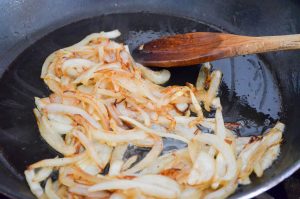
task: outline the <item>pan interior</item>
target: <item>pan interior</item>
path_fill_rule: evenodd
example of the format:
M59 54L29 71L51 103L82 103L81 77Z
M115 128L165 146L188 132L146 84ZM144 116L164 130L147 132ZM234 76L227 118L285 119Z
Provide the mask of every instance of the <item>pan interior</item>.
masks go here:
M54 157L58 154L45 143L40 136L32 110L34 106L34 96L44 97L49 95L49 90L40 78L41 67L47 55L56 50L70 45L79 41L89 33L119 29L123 35L116 40L128 44L131 50L143 43L165 35L198 31L221 31L219 29L209 25L187 19L162 15L142 13L133 14L115 14L91 18L67 25L50 33L34 43L21 53L7 69L0 81L0 129L1 133L0 148L3 155L1 161L7 161L10 171L23 181L23 172L27 165L42 159ZM230 122L240 121L244 126L239 132L242 136L251 135L259 135L265 129L276 122L281 114L281 98L277 84L265 62L259 57L255 55L232 58L212 62L213 69L221 69L224 74L220 90L220 94L225 121ZM187 82L195 83L200 66L171 69L172 75L169 85L177 84L183 85Z

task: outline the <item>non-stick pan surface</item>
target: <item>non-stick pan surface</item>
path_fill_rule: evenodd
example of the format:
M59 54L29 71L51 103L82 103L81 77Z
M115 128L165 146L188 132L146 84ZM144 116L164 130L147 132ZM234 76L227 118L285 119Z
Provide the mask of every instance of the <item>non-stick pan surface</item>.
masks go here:
M257 18L264 20L270 20L274 11L263 13L263 8L258 7L258 3L241 3L237 1L233 4L222 4L215 2L214 7L207 3L190 1L188 5L183 4L183 9L169 2L162 4L162 7L178 10L178 13L162 12L162 8L158 8L154 1L149 4L153 10L147 10L161 14L142 13L147 3L140 5L136 2L129 1L124 7L116 2L112 4L107 2L99 5L112 6L111 12L123 12L118 14L106 14L105 10L99 9L99 13L94 13L92 8L86 9L91 5L82 5L85 15L57 20L57 26L43 27L40 20L36 26L42 29L33 33L27 34L24 40L16 43L10 51L4 51L6 46L2 46L3 55L0 59L1 70L6 70L0 79L0 151L0 191L12 197L19 198L33 198L24 180L23 172L27 165L44 158L49 158L58 155L40 137L32 111L34 104L33 96L43 97L48 95L49 91L39 77L43 60L53 51L72 44L80 40L88 34L105 30L119 29L123 35L117 40L129 44L131 50L140 44L164 35L196 31L227 31L237 33L246 33L259 35L266 34L292 33L300 29L297 21L293 21L292 15L285 20L281 19L277 21L280 25L277 30L271 25L269 29L265 27L257 28L260 22L251 18ZM248 186L241 186L233 197L251 197L273 186L288 176L299 167L300 138L298 131L300 99L300 79L299 52L286 52L282 53L275 53L258 56L254 55L217 61L213 63L213 68L220 68L224 74L220 94L226 121L240 121L246 126L238 132L242 135L257 135L273 124L279 119L288 125L284 135L284 141L280 157L271 168L267 170L262 178L252 178L253 183ZM169 84L183 84L187 82L194 83L200 66L195 66L188 68L180 68L172 70L172 77ZM208 12L209 9L220 12L232 13L232 25L225 24L226 19L210 18L204 15L211 15L217 17L220 13ZM187 9L191 9L190 4L196 6L199 12L203 11L203 16L191 16ZM286 20L290 20L290 29L282 26ZM300 8L289 3L291 12ZM56 6L59 10L64 3L55 5L48 2L49 5ZM262 5L262 7L275 6L270 4ZM70 12L76 13L71 5ZM40 9L46 9L41 5L37 4ZM276 25L275 21L271 20L271 24ZM1 40L3 44L10 41ZM273 1L279 5L281 1ZM126 7L129 3L133 7ZM86 13L90 9L91 15ZM204 5L207 10L202 10Z

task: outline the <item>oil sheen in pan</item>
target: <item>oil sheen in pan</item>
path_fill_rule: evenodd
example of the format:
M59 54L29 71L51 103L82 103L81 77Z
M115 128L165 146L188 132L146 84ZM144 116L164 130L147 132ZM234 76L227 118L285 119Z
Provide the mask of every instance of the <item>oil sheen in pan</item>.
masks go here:
M14 62L10 65L0 81L0 129L1 133L0 148L5 160L13 173L21 178L26 166L41 159L54 157L58 154L54 151L41 139L32 110L34 106L34 96L43 97L48 95L49 91L40 78L41 67L46 57L55 50L74 44L90 33L115 29L119 29L123 35L117 40L128 44L131 50L143 43L165 35L197 31L220 31L216 28L194 21L181 18L159 15L141 13L139 14L119 14L102 16L88 19L67 25L50 33L34 43L18 56ZM224 75L220 90L220 95L223 106L225 121L230 122L238 121L244 126L238 131L242 135L260 135L263 129L274 123L279 117L281 109L281 99L277 84L273 78L271 72L261 59L255 55L221 60L212 63L214 69L221 69ZM168 85L176 84L183 85L187 82L195 83L199 70L199 66L171 69L172 75ZM167 151L182 146L182 144L167 141L164 146ZM132 146L128 153L136 152ZM139 149L143 155L147 149Z

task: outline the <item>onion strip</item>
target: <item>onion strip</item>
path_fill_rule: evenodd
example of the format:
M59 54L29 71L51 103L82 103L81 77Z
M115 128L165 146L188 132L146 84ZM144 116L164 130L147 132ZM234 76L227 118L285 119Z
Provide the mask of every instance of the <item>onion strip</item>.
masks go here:
M46 110L50 112L57 113L55 112L59 113L72 114L72 115L77 114L81 115L84 118L93 126L96 128L101 128L101 127L98 123L98 122L93 119L87 112L79 108L67 105L59 104L52 103L52 104L47 105L43 108Z
M147 127L146 127L137 121L131 118L125 116L121 116L118 118L122 119L122 120L130 123L150 134L162 137L166 137L176 139L186 143L190 142L185 138L184 137L169 133L170 134L166 133L158 132L151 129Z
M139 162L136 165L129 169L124 172L125 175L130 175L135 173L147 167L156 159L157 159L159 155L162 151L163 147L163 144L161 140L157 140L154 145L147 155Z
M61 158L49 159L42 160L33 164L32 163L29 167L29 169L33 169L43 167L55 167L62 166L66 165L71 164L80 160L87 155L84 153L80 153L82 154L75 155L72 157Z
M223 178L221 179L226 180L232 180L237 174L237 164L232 150L228 144L221 140L218 136L211 134L197 134L199 135L195 136L195 139L201 143L210 145L217 149L223 156L226 162L227 167L227 171Z

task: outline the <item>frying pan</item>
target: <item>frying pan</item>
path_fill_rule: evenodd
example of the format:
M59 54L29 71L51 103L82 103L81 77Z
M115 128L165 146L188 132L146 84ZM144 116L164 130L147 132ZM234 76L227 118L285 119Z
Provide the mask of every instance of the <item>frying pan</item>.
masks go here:
M34 106L33 96L43 97L50 93L39 77L42 63L47 56L55 50L75 43L89 33L105 30L119 29L123 34L118 41L127 42L131 50L140 44L164 35L196 31L221 31L247 35L275 35L300 33L300 3L296 0L254 0L250 1L236 0L213 0L207 1L193 0L189 1L153 0L140 1L136 0L119 1L113 0L90 1L82 0L66 0L62 1L54 0L0 0L0 7L0 121L0 192L12 198L29 199L34 198L24 180L23 172L27 165L44 158L49 158L58 155L40 138L32 110ZM224 73L220 91L226 121L240 121L244 124L244 128L240 130L240 135L259 134L279 119L286 124L282 149L279 159L265 172L263 178L257 178L253 176L251 185L239 187L237 191L231 198L251 198L274 186L289 176L300 167L300 135L299 131L300 115L300 52L295 50L290 52L278 52L220 60L213 63L213 68L220 68ZM194 83L200 66L173 69L170 84L183 84L187 81Z

